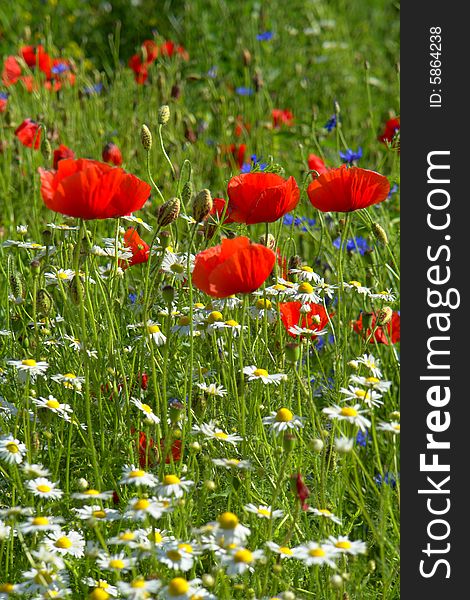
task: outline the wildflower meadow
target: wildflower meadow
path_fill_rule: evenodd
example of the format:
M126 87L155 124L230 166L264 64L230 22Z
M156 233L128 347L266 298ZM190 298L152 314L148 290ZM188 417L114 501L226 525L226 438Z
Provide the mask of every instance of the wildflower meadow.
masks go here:
M290 3L204 1L152 3L145 0L82 3L49 1L5 4L0 12L0 598L182 599L390 599L399 598L400 446L399 378L400 340L399 5L382 1L294 0Z

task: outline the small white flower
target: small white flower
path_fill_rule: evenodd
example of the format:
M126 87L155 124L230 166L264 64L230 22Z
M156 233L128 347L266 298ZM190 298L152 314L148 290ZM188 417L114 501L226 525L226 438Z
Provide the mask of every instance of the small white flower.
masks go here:
M294 268L289 270L289 274L295 274L300 281L305 281L312 282L316 283L320 281L320 276L314 272L312 268L307 265L304 265L299 268Z
M120 512L114 509L104 508L98 505L85 505L81 508L77 508L73 509L79 519L87 522L91 526L92 526L99 522L119 520L117 519L121 518Z
M34 533L48 531L60 531L60 527L59 523L63 523L63 518L59 517L45 516L35 515L37 516L28 516L25 522L21 523L17 528L23 533Z
M23 463L20 468L23 474L26 478L49 477L51 472L41 464L37 464Z
M377 293L369 293L369 297L373 299L378 299L387 302L394 302L396 299L396 295L392 292L391 288L387 290L381 291Z
M136 558L127 558L123 551L118 554L110 555L103 554L98 555L97 562L97 566L105 570L108 570L120 573L126 572L132 568L136 561Z
M184 478L180 478L173 474L168 474L170 475L165 475L162 482L158 484L158 493L166 497L174 496L175 498L179 498L183 497L184 493L188 491L194 484L194 482Z
M257 515L258 517L268 519L280 518L284 514L282 510L272 510L271 506L261 505L257 506L251 503L250 503L246 505L245 504L244 509L249 512Z
M367 551L367 546L365 542L359 541L352 541L346 536L341 536L337 537L329 536L327 541L327 545L331 547L336 553L356 555L359 554L365 554Z
M165 335L161 332L160 327L158 324L148 319L146 327L147 334L153 341L157 346L161 346L165 344L167 339Z
M241 305L242 301L234 295L232 295L227 297L214 299L211 302L212 307L217 310L222 310L226 309L232 310L236 308Z
M318 303L322 300L311 284L305 281L296 286L295 290L293 294L293 299L302 302L302 304L312 303Z
M163 273L173 276L176 280L183 281L187 278L188 258L188 254L184 253L178 254L170 251L166 248L163 260L160 268ZM190 272L192 272L194 265L194 257L191 253L189 256L189 264Z
M62 497L63 493L61 490L56 488L57 484L43 477L40 477L30 480L26 483L26 488L37 497L56 500Z
M253 365L243 368L243 373L248 375L248 381L261 380L265 384L270 384L279 385L283 381L287 380L287 375L278 373L279 374L269 374L267 370L259 368Z
M359 404L352 406L344 406L342 407L335 405L323 409L323 412L331 419L345 420L357 426L361 431L365 431L371 424L370 420L363 416L364 411Z
M109 491L101 492L95 489L91 488L85 490L81 492L74 493L70 496L74 499L90 501L91 500L108 500L112 498L113 492Z
M332 568L336 568L336 565L333 559L337 556L337 552L329 545L310 541L293 549L294 555L295 558L303 562L305 566L318 565L326 564Z
M371 389L365 389L351 385L350 384L349 388L340 388L340 392L345 395L344 401L355 401L359 400L361 401L370 408L379 406L383 404L383 401L379 399L382 398L382 395L375 391Z
M354 291L365 296L369 295L371 289L364 286L358 281L354 280L351 281L347 283L343 281L343 287L347 290Z
M134 498L129 501L124 517L131 520L144 520L149 516L155 519L159 519L164 514L173 510L168 499L161 499L154 497L149 498Z
M159 483L155 476L141 469L136 468L134 465L124 465L123 470L122 477L119 483L122 484L141 486L147 486L154 487Z
M348 453L353 449L354 443L354 438L348 438L344 436L339 437L341 438L335 438L335 448L338 453L340 453L344 454Z
M222 442L229 443L235 446L238 442L244 439L240 436L226 433L215 425L215 423L211 422L207 424L205 422L200 426L197 425L193 426L192 433L201 433L208 438L216 440Z
M24 443L21 442L15 438L11 435L9 435L0 437L0 458L9 464L20 464L22 461L27 449Z
M73 373L68 373L64 374L57 374L52 376L51 379L58 383L62 383L62 385L68 389L73 389L77 391L80 391L85 380L85 378L81 376L78 376Z
M32 400L35 405L39 408L45 409L50 411L60 416L70 423L71 418L70 415L73 411L69 404L62 404L53 396L49 394L48 398L41 397L38 399L33 398Z
M251 464L249 460L241 460L234 458L216 458L211 460L214 465L226 468L228 470L251 470Z
M308 511L312 513L317 516L333 521L335 523L340 524L342 523L341 519L340 519L327 509L320 509L309 507Z
M394 422L379 422L377 425L377 429L382 431L391 432L396 435L400 435L400 424L397 422L392 421Z
M256 320L261 320L267 319L268 323L274 323L277 319L277 311L273 307L271 300L262 298L261 298L256 301L255 305L249 308L249 313L252 318Z
M139 400L135 398L131 398L131 402L142 412L146 420L152 423L156 424L160 423L160 418L154 413L152 408L147 404L143 403Z
M50 534L45 538L44 542L49 551L58 553L61 555L69 555L78 558L82 557L84 554L85 541L81 533L72 530L66 533L62 531L57 531Z
M380 363L380 359L375 359L372 354L364 354L356 359L358 363L366 366L371 372L373 376L380 379L382 377L382 373L379 367Z
M90 577L86 577L83 581L87 586L97 589L97 588L103 590L108 594L113 597L118 597L118 588L110 584L104 579L100 579L96 580Z
M212 383L208 384L204 382L194 384L206 394L210 396L216 396L223 397L227 395L227 390L221 385L215 384L217 383Z
M145 222L142 218L134 216L135 215L129 215L121 217L122 220L134 223L140 225L145 229L150 232L153 231L153 227ZM158 237L155 241L156 244L160 243Z
M392 381L387 381L381 380L376 377L365 377L354 375L350 375L350 382L359 385L378 391L383 393L389 391Z
M20 381L25 382L28 376L30 377L32 382L34 382L37 376L45 377L45 374L49 366L49 364L45 361L37 361L33 359L25 359L23 360L11 360L7 361L7 364L13 366L18 370L18 374Z
M275 433L278 434L287 430L288 429L299 429L303 427L304 418L294 415L288 408L281 408L277 411L273 411L271 415L262 419L263 424L270 426L270 430Z
M247 572L253 572L256 561L265 556L262 550L251 551L245 548L239 548L224 552L222 556L221 560L228 576L237 576Z
M190 570L194 563L195 554L200 554L191 544L173 541L158 550L158 561L168 566L169 568L185 572Z
M278 554L281 559L281 560L287 558L292 558L294 554L293 549L290 548L286 546L281 546L271 541L266 541L266 545L273 553Z
M155 579L151 580L146 580L142 577L137 577L129 583L120 580L116 585L121 593L121 595L132 600L146 600L151 597L152 594L158 591L161 586L161 582Z

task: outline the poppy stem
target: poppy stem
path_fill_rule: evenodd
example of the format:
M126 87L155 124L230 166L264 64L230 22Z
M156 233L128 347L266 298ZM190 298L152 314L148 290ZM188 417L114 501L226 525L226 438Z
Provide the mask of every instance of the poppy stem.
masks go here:
M165 149L162 136L162 129L163 125L159 124L158 135L161 149L164 156L170 166L172 173L174 179L176 179L176 172L174 167Z
M147 151L146 161L147 173L151 183L155 189L163 202L165 202L165 199L159 188L155 182L151 174L150 167L150 151Z

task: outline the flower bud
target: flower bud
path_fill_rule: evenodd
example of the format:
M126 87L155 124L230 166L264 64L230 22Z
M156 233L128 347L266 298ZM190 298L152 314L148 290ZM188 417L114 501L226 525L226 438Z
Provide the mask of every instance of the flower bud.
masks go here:
M84 490L88 489L89 485L88 481L84 478L80 478L77 482L78 488L83 491Z
M312 440L311 439L310 446L315 452L319 453L323 450L324 446L324 443L320 438L316 438Z
M286 359L289 363L294 364L299 360L300 356L300 350L299 345L293 342L289 343L287 343L285 349L285 353Z
M192 208L192 215L196 222L198 223L204 220L209 214L213 206L213 202L212 198L211 193L208 189L203 189L196 195L193 201Z
M332 586L333 587L337 589L341 588L343 585L343 580L340 574L333 574L330 578L330 582Z
M184 185L182 190L181 197L183 204L186 206L189 202L192 196L192 186L191 181L188 180Z
M80 277L78 277L75 275L69 283L68 289L70 298L71 298L73 304L78 305L80 304L80 295L82 299L85 294L85 288L83 282Z
M47 316L50 314L53 305L51 297L45 289L39 289L36 296L36 301L38 310L42 315Z
M386 306L385 306L377 312L377 317L376 321L377 325L381 326L385 325L391 321L393 315L393 311L390 307Z
M153 139L150 130L147 125L143 124L141 127L141 142L144 149L148 152L151 148Z
M164 125L169 121L170 117L170 109L168 105L161 105L158 111L158 123L162 125Z
M242 52L242 57L244 66L248 66L251 64L252 58L251 54L249 50L245 48Z
M376 569L376 564L374 560L370 560L368 563L368 569L370 572L374 572Z
M302 261L301 257L297 255L294 255L289 258L288 263L288 269L297 269L301 267L302 265Z
M213 576L210 574L206 573L201 576L204 587L209 588L213 587L215 584L215 580Z
M160 243L163 249L167 248L170 244L171 238L170 232L163 230L159 235L160 239Z
M386 233L382 226L377 223L373 223L372 226L372 231L377 239L384 245L388 245L388 238Z
M51 159L52 155L52 150L51 145L48 139L44 136L41 141L41 152L45 160L48 161Z
M174 197L164 203L159 209L157 217L157 225L161 227L167 226L174 222L178 218L180 211L180 201L178 197Z
M167 304L171 305L174 299L175 295L175 291L174 287L170 285L167 285L163 287L161 291L163 299Z
M290 452L291 451L295 448L297 440L296 435L288 431L284 434L283 439L283 447L286 452Z
M217 487L215 482L212 480L206 480L204 483L205 488L209 491L214 491L216 488Z

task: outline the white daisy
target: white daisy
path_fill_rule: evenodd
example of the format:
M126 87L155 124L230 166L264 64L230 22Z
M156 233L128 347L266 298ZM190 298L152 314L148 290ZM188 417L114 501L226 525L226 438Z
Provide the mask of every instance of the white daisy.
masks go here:
M75 276L75 271L71 269L58 269L54 272L46 272L45 275L46 285L58 285L60 281L62 283L69 282L73 280ZM80 275L84 275L81 272Z
M325 544L321 544L311 541L298 546L293 549L294 557L299 560L302 561L305 566L320 565L326 564L333 568L337 568L334 559L338 553L329 545Z
M204 531L209 534L211 540L220 548L228 548L234 545L237 546L244 545L251 532L249 528L241 524L236 514L227 511L219 515L216 522L212 522L207 525Z
M336 285L326 283L322 277L315 285L315 291L319 296L324 298L325 296L331 299L334 297L334 293L338 286Z
M12 527L8 525L2 520L0 518L0 542L2 542L9 538L12 531Z
M108 555L103 553L99 554L97 560L97 566L105 570L109 570L118 573L123 573L131 569L134 565L136 561L136 558L127 558L124 552L120 552L120 553L112 555Z
M124 514L124 518L132 520L145 520L148 516L158 520L164 514L173 510L173 509L168 500L156 498L157 497L151 497L149 498L134 498L129 501L126 512Z
M223 397L227 395L227 390L221 385L214 383L207 384L204 382L194 384L202 391L209 396L214 396Z
M161 582L155 579L150 580L146 580L142 577L135 578L129 583L122 581L118 581L117 586L121 594L121 595L132 600L146 600L150 598L152 594L158 591L161 586Z
M364 412L365 412L358 403L354 406L345 406L341 407L337 405L330 407L324 408L322 412L324 412L331 419L345 420L357 426L361 431L365 431L371 424L370 420L363 416Z
M214 309L221 310L227 309L232 310L236 308L241 305L242 301L234 295L232 295L227 297L214 299L211 302Z
M164 564L172 569L185 572L190 570L194 564L195 556L201 552L194 548L192 544L173 541L164 546L159 549L157 556L159 562Z
M287 380L287 375L278 373L279 374L269 374L267 370L259 368L253 365L243 368L243 373L248 375L248 381L261 380L265 384L272 384L279 385L283 381Z
M342 523L341 519L340 519L327 509L319 509L311 507L307 510L317 516L330 520L335 523L340 524Z
M119 483L122 485L125 484L129 485L131 484L137 486L146 486L155 487L158 483L157 478L153 475L141 469L136 468L134 465L124 465L121 479Z
M133 215L129 215L121 217L122 220L136 224L141 226L148 231L153 231L153 227L147 223L141 218ZM156 244L159 244L160 240L157 238L155 241Z
M196 579L189 581L181 577L177 577L170 580L167 586L163 587L159 595L162 600L187 600L196 599L202 588L200 587L201 579Z
M171 327L171 331L177 334L182 337L191 336L191 321L190 316L184 315L179 317L175 325ZM198 324L201 322L193 318L193 331L192 333L193 337L201 335L201 331L198 328Z
M41 498L47 499L51 499L55 500L61 498L63 494L63 491L57 488L56 489L57 483L52 482L46 478L42 477L40 477L30 480L26 484L26 488L34 495Z
M369 297L373 299L376 299L381 300L387 302L393 302L396 300L396 296L392 291L391 289L387 289L389 290L384 290L377 293L369 293Z
M353 448L354 444L354 438L348 438L344 436L342 436L338 438L335 438L335 448L338 453L343 454L349 453Z
M251 503L250 503L246 505L245 504L244 509L249 512L257 515L258 517L268 519L280 518L284 514L282 510L272 510L272 507L264 505L257 506Z
M194 485L194 481L187 480L184 478L180 478L173 474L169 474L164 476L163 480L158 486L158 493L166 497L174 496L175 498L179 498L183 497L184 493L188 491Z
M117 587L112 585L108 583L108 581L104 579L100 579L96 580L90 577L87 577L82 581L87 585L94 588L93 592L97 589L103 591L110 596L114 597L118 597L118 591ZM104 594L95 594L94 597L98 599L99 595L103 598L108 597Z
M226 551L222 556L221 561L226 570L226 574L230 576L238 576L248 571L253 573L255 562L265 556L262 550L251 551L245 548L238 548L230 551Z
M62 523L64 519L60 517L44 516L38 515L33 516L28 516L25 522L21 523L17 528L24 534L29 533L33 533L49 531L60 531L60 527L59 523Z
M187 274L188 254L184 253L178 254L170 251L166 248L160 269L164 273L172 276L181 281L185 281ZM189 257L189 264L190 272L192 272L194 265L194 255L190 254Z
M311 284L305 281L297 285L293 294L293 299L301 302L305 304L313 302L314 303L318 303L322 300Z
M121 518L120 512L114 509L104 508L98 505L85 505L81 508L74 508L73 510L79 519L84 521L91 526L93 526L99 522L112 521L117 520Z
M144 416L147 421L156 424L160 424L160 418L154 413L152 408L148 404L144 403L139 400L135 398L131 398L131 402L142 412Z
M274 323L277 318L277 312L273 306L271 300L263 298L259 298L256 302L254 306L249 307L249 313L252 318L256 320L263 320L265 317L269 323Z
M350 375L350 382L356 384L370 388L379 392L388 392L391 386L392 382L390 381L385 381L373 376L369 377L358 376L356 375Z
M394 421L390 422L379 422L377 425L377 429L382 431L391 432L395 434L395 435L399 435L400 433L400 424L397 422Z
M83 492L77 492L72 494L71 497L74 499L90 501L91 500L108 500L112 498L113 492L109 491L101 492L95 489L92 488L84 490Z
M374 358L373 354L364 354L356 359L358 363L366 366L371 372L373 376L380 379L382 377L382 373L379 366L380 364L380 360Z
M35 381L36 377L39 376L44 377L49 365L46 361L37 361L33 359L25 359L23 360L11 360L7 361L7 364L13 366L17 369L20 381L25 382L28 376L30 377L31 381Z
M337 553L354 555L361 554L365 554L367 551L367 546L365 542L361 541L352 541L346 536L340 536L336 537L330 536L327 541L327 545L332 547Z
M39 408L45 409L57 414L70 423L71 420L70 414L74 412L69 404L61 403L53 396L49 394L48 398L40 397L39 399L33 398L32 400L35 405Z
M343 287L347 290L354 291L365 296L367 296L370 292L370 288L363 286L362 285L359 281L353 280L349 282L343 282Z
M277 434L278 434L289 429L299 429L303 427L304 418L294 415L288 408L280 408L277 412L275 411L271 413L271 415L262 419L263 424L270 426L270 430Z
M238 442L243 440L243 437L233 434L228 434L216 426L214 422L207 423L209 424L204 423L200 426L197 425L193 426L192 433L201 433L208 438L216 440L222 442L229 443L235 446Z
M340 388L340 392L346 396L341 400L348 401L355 401L360 400L370 408L379 406L383 404L383 401L379 399L382 398L382 395L375 391L371 389L365 389L351 385L350 384L349 388Z
M281 546L271 541L266 541L266 545L273 553L278 554L281 559L281 560L287 558L292 558L294 554L293 549L290 548L286 546Z
M12 434L0 437L0 458L9 464L20 464L27 450L26 445L15 438L11 435Z
M62 385L68 389L73 389L77 391L80 391L85 380L85 378L81 376L78 376L73 373L67 373L63 374L57 374L52 376L51 379L58 383L62 383Z
M21 465L21 470L23 474L26 478L49 477L51 472L41 464L33 464L26 462Z
M234 458L216 458L211 460L214 465L226 468L228 470L251 470L251 464L249 460L242 460Z
M312 281L316 283L320 281L320 276L316 273L315 273L311 267L307 265L304 265L299 268L295 268L288 270L289 274L293 274L297 276L298 280L303 281L312 282Z
M146 328L148 336L150 337L157 346L163 346L166 342L166 336L162 333L158 324L148 319L147 323Z
M72 530L66 533L62 531L56 531L46 537L44 542L49 551L58 553L63 556L68 555L78 558L82 557L84 554L85 541L81 533Z

